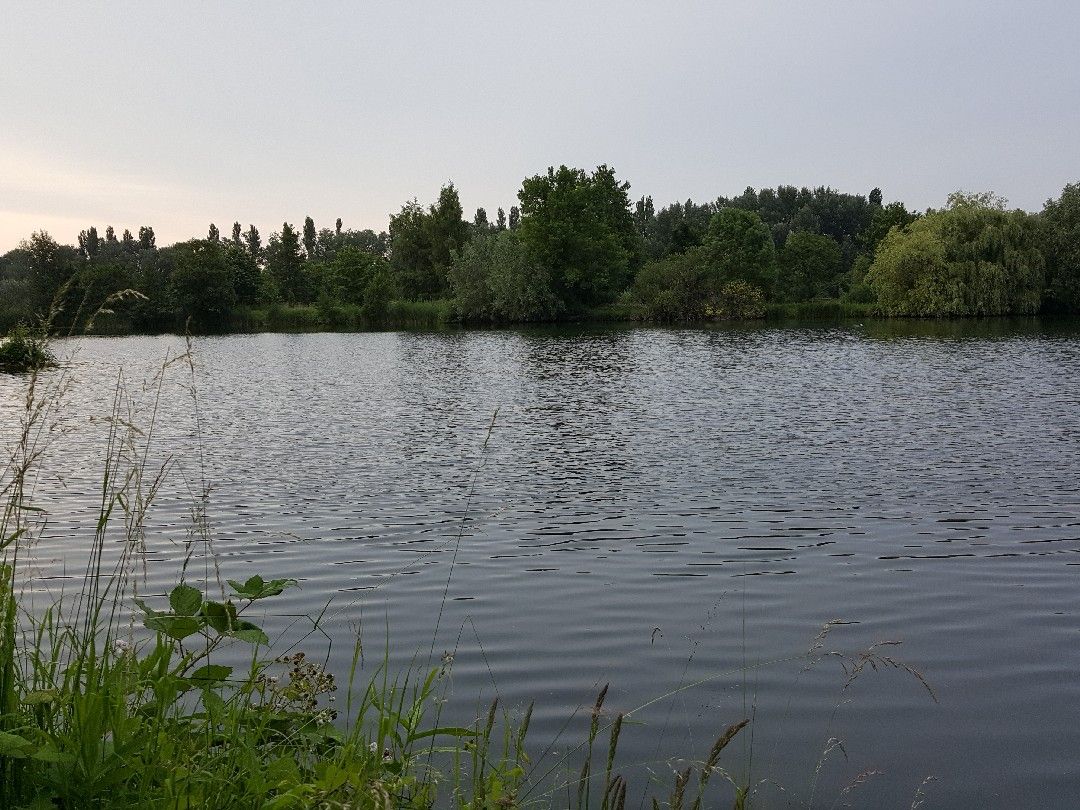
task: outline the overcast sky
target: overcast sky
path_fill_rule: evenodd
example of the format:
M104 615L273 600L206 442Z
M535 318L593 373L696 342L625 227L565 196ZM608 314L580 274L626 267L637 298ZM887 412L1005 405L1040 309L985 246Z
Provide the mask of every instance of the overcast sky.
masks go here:
M1030 211L1080 177L1080 2L912 0L688 2L568 2L206 3L62 4L7 1L0 11L0 252L41 227L68 243L87 226L154 227L160 244L205 234L210 221L227 234L234 220L256 224L264 234L311 214L320 228L341 216L346 227L382 229L407 198L431 203L446 180L455 181L467 212L513 205L522 178L561 163L587 168L606 162L632 184L631 196L652 195L658 206L690 197L700 201L783 182L865 193L874 186L918 209L940 204L951 190L993 190Z

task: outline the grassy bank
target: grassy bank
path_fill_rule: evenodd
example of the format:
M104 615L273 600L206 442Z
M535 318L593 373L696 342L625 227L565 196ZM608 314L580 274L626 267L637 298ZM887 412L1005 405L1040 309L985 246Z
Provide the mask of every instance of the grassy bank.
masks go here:
M852 320L878 317L875 306L871 304L852 302L835 299L815 300L796 303L772 303L767 306L765 316L766 320Z
M277 305L261 308L242 308L233 313L228 325L229 331L252 332L280 332L337 330L360 331L406 328L437 328L450 324L452 317L451 301L446 300L424 301L409 301L395 300L388 303L384 316L374 320L368 317L360 306L329 301L308 305Z

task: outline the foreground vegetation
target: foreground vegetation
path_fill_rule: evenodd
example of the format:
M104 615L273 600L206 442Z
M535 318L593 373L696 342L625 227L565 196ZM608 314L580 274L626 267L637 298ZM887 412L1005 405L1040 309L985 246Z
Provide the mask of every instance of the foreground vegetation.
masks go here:
M55 366L56 360L42 335L37 334L24 324L18 324L7 336L0 341L0 372L9 373L25 373Z
M257 228L234 223L229 237L212 224L206 237L158 248L152 226L122 231L89 227L71 247L40 231L0 258L0 333L21 322L35 324L54 306L56 329L111 332L240 329L364 328L449 323L509 323L606 317L667 322L754 318L787 311L941 317L1080 312L1080 184L1069 185L1037 215L1007 208L1006 200L991 194L952 194L943 208L916 214L899 201L885 203L879 188L865 195L781 185L699 204L689 200L656 210L650 196L631 201L628 188L607 165L590 172L563 166L525 179L508 216L500 207L493 222L482 207L468 222L452 183L428 207L411 200L390 218L387 232L317 227L309 216L299 231L287 222L264 242Z

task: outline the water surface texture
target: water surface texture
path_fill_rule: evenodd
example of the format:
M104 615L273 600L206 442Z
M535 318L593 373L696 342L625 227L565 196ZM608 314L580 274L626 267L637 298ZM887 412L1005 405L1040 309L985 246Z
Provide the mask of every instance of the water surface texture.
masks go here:
M194 371L172 365L161 388L150 461L174 460L147 524L145 590L162 593L176 579L199 493L209 486L206 511L221 576L289 576L302 585L276 601L269 623L293 633L328 604L324 626L334 641L332 667L344 670L357 632L376 661L388 626L394 667L454 652L451 712L468 721L497 693L508 707L537 703L531 740L561 752L583 734L580 716L558 737L567 719L610 680L608 707L641 721L623 731L624 762L642 763L631 778L634 807L649 775L669 783L672 755L703 757L722 727L755 712L752 771L762 806L911 806L921 786L929 806L1071 806L1080 792L1080 494L1080 330L1003 321L988 325L918 324L689 330L581 328L490 332L261 335L196 339ZM148 423L157 394L152 379L167 355L184 350L176 337L70 339L57 344L72 382L34 494L50 521L33 554L37 590L55 592L78 577L92 530L117 372L122 369L135 423ZM877 651L918 669L938 699L902 668L865 669L850 685L837 655L895 641ZM23 394L17 377L0 380L0 420L10 441ZM735 774L746 773L749 737L724 761ZM842 619L807 657L824 622Z

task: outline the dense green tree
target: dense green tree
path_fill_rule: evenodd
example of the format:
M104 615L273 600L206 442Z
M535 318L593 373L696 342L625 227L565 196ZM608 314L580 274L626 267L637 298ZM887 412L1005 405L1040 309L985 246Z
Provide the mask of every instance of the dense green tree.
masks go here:
M372 276L364 290L364 301L360 308L361 316L369 322L378 322L385 318L394 294L394 284L388 264L383 264Z
M29 308L37 318L46 318L54 307L67 307L68 297L65 293L69 284L81 266L81 254L70 247L59 245L46 231L37 231L22 246L27 253L28 268L30 274L31 304Z
M629 297L645 320L665 322L695 321L709 319L736 319L759 318L765 314L765 299L761 289L740 279L725 279L719 276L706 248L698 247L648 263L639 271Z
M444 278L452 260L452 255L463 247L470 237L468 226L463 219L463 212L457 191L453 184L449 183L441 189L437 203L431 207L429 214L429 225L431 233L432 264L440 269Z
M232 227L231 240L233 244L239 247L243 247L242 227L239 221L235 221Z
M131 306L130 313L137 329L154 330L183 327L177 312L174 293L171 283L171 277L174 267L174 255L167 250L163 251L155 249L139 251L134 255L137 269L137 280L134 286L147 297Z
M211 223L209 226L207 240L213 242L220 242L220 231L214 223Z
M816 298L839 298L841 281L844 270L840 246L830 237L806 231L797 231L789 235L779 257L779 278L777 290L779 298L789 301L804 301Z
M248 252L257 262L262 260L262 247L261 238L258 230L255 225L251 224L245 236L246 247Z
M303 229L303 239L304 253L307 261L314 261L318 258L316 249L317 241L317 233L313 220L310 216L305 218Z
M237 300L225 255L225 251L219 241L207 239L179 243L168 248L173 264L170 282L181 320L191 319L194 325L201 328L218 328L225 323Z
M702 247L706 254L710 265L719 282L743 281L760 289L767 298L773 293L777 276L777 257L771 233L758 214L735 207L726 207L717 212L710 221Z
M138 248L134 237L129 229L125 229L122 235L121 242L123 250L128 253L134 254Z
M489 228L489 224L486 209L482 207L476 209L473 222L474 227L479 231L485 230Z
M699 205L689 199L684 202L676 202L661 209L650 218L646 212L644 202L642 206L643 210L646 254L649 258L658 259L674 253L682 253L690 248L701 244L711 219L717 210L715 205L708 203Z
M231 241L223 245L223 256L230 284L233 290L237 304L251 306L258 303L262 292L262 278L258 263L242 244Z
M91 328L101 328L107 323L113 328L123 329L129 325L128 317L131 301L127 296L127 292L137 288L140 280L136 263L132 261L130 256L119 250L105 250L110 247L106 242L93 261L85 262L73 278L70 293L71 307L64 321L69 332Z
M33 304L34 294L28 250L25 241L22 246L0 256L0 334L5 334L19 322L29 324L34 321Z
M153 228L149 226L140 226L138 234L138 240L140 249L145 250L153 250L156 246L156 239Z
M448 271L453 253L461 249L469 239L469 226L462 218L462 209L457 191L452 182L441 189L438 201L425 211L415 200L405 204L400 212L390 219L390 255L391 265L401 293L408 299L419 300L437 298L446 293L448 286Z
M709 270L709 263L704 251L699 249L672 254L664 258L648 262L639 270L632 289L633 300L642 310L643 317L648 320L667 322L691 321L704 319L714 301L716 290L716 277Z
M511 206L509 214L508 227L513 230L519 226L520 222L520 209L516 206Z
M606 304L629 286L641 257L641 242L633 221L628 194L629 184L617 180L612 169L603 165L591 173L563 166L525 180L519 193L522 216L518 231L521 241L532 257L550 272L552 286L560 301L569 309Z
M896 227L902 228L919 218L919 214L909 212L903 202L893 202L886 206L876 209L868 225L857 237L857 243L861 249L871 254L875 252L878 246L892 228Z
M389 238L386 232L377 233L370 229L365 229L358 231L349 229L341 232L335 239L335 250L342 250L347 247L351 247L385 258L389 250Z
M905 227L892 229L881 243L866 277L886 315L945 316L977 316L1033 313L1038 310L1044 289L1045 261L1041 251L1039 227L1035 218L1021 211L1005 211L1003 201L989 194L972 195L954 194L945 210L932 212Z
M650 226L655 217L655 207L651 196L646 196L641 198L635 203L634 212L634 223L642 239L647 240L650 234Z
M505 230L507 226L506 214L503 208L499 207L497 211L496 225L496 229L500 231Z
M97 255L100 245L99 235L95 226L91 226L88 230L80 231L78 238L79 248L84 258L91 259Z
M327 266L325 278L327 293L336 300L359 306L364 304L367 291L377 275L387 273L388 265L384 258L353 246L347 246L336 254L334 258Z
M1046 308L1050 311L1080 313L1080 183L1066 185L1058 200L1048 200L1041 215L1047 263L1047 287L1045 299Z
M549 320L559 311L559 303L552 290L548 270L531 257L515 231L488 231L473 238L454 258L450 271L450 282L456 314L464 320L472 322L520 322Z
M116 245L118 242L113 226L110 225L106 227L105 238L105 243Z
M291 224L284 222L280 233L272 236L267 251L267 272L283 301L288 304L309 303L312 297L304 267L304 260L301 252L299 235Z
M339 216L335 222L335 236L340 238L342 231L342 220Z
M391 251L390 259L397 285L407 299L433 298L442 291L444 285L432 263L433 250L431 245L432 233L427 221L429 216L415 199L404 204L400 212L390 217L389 230Z

